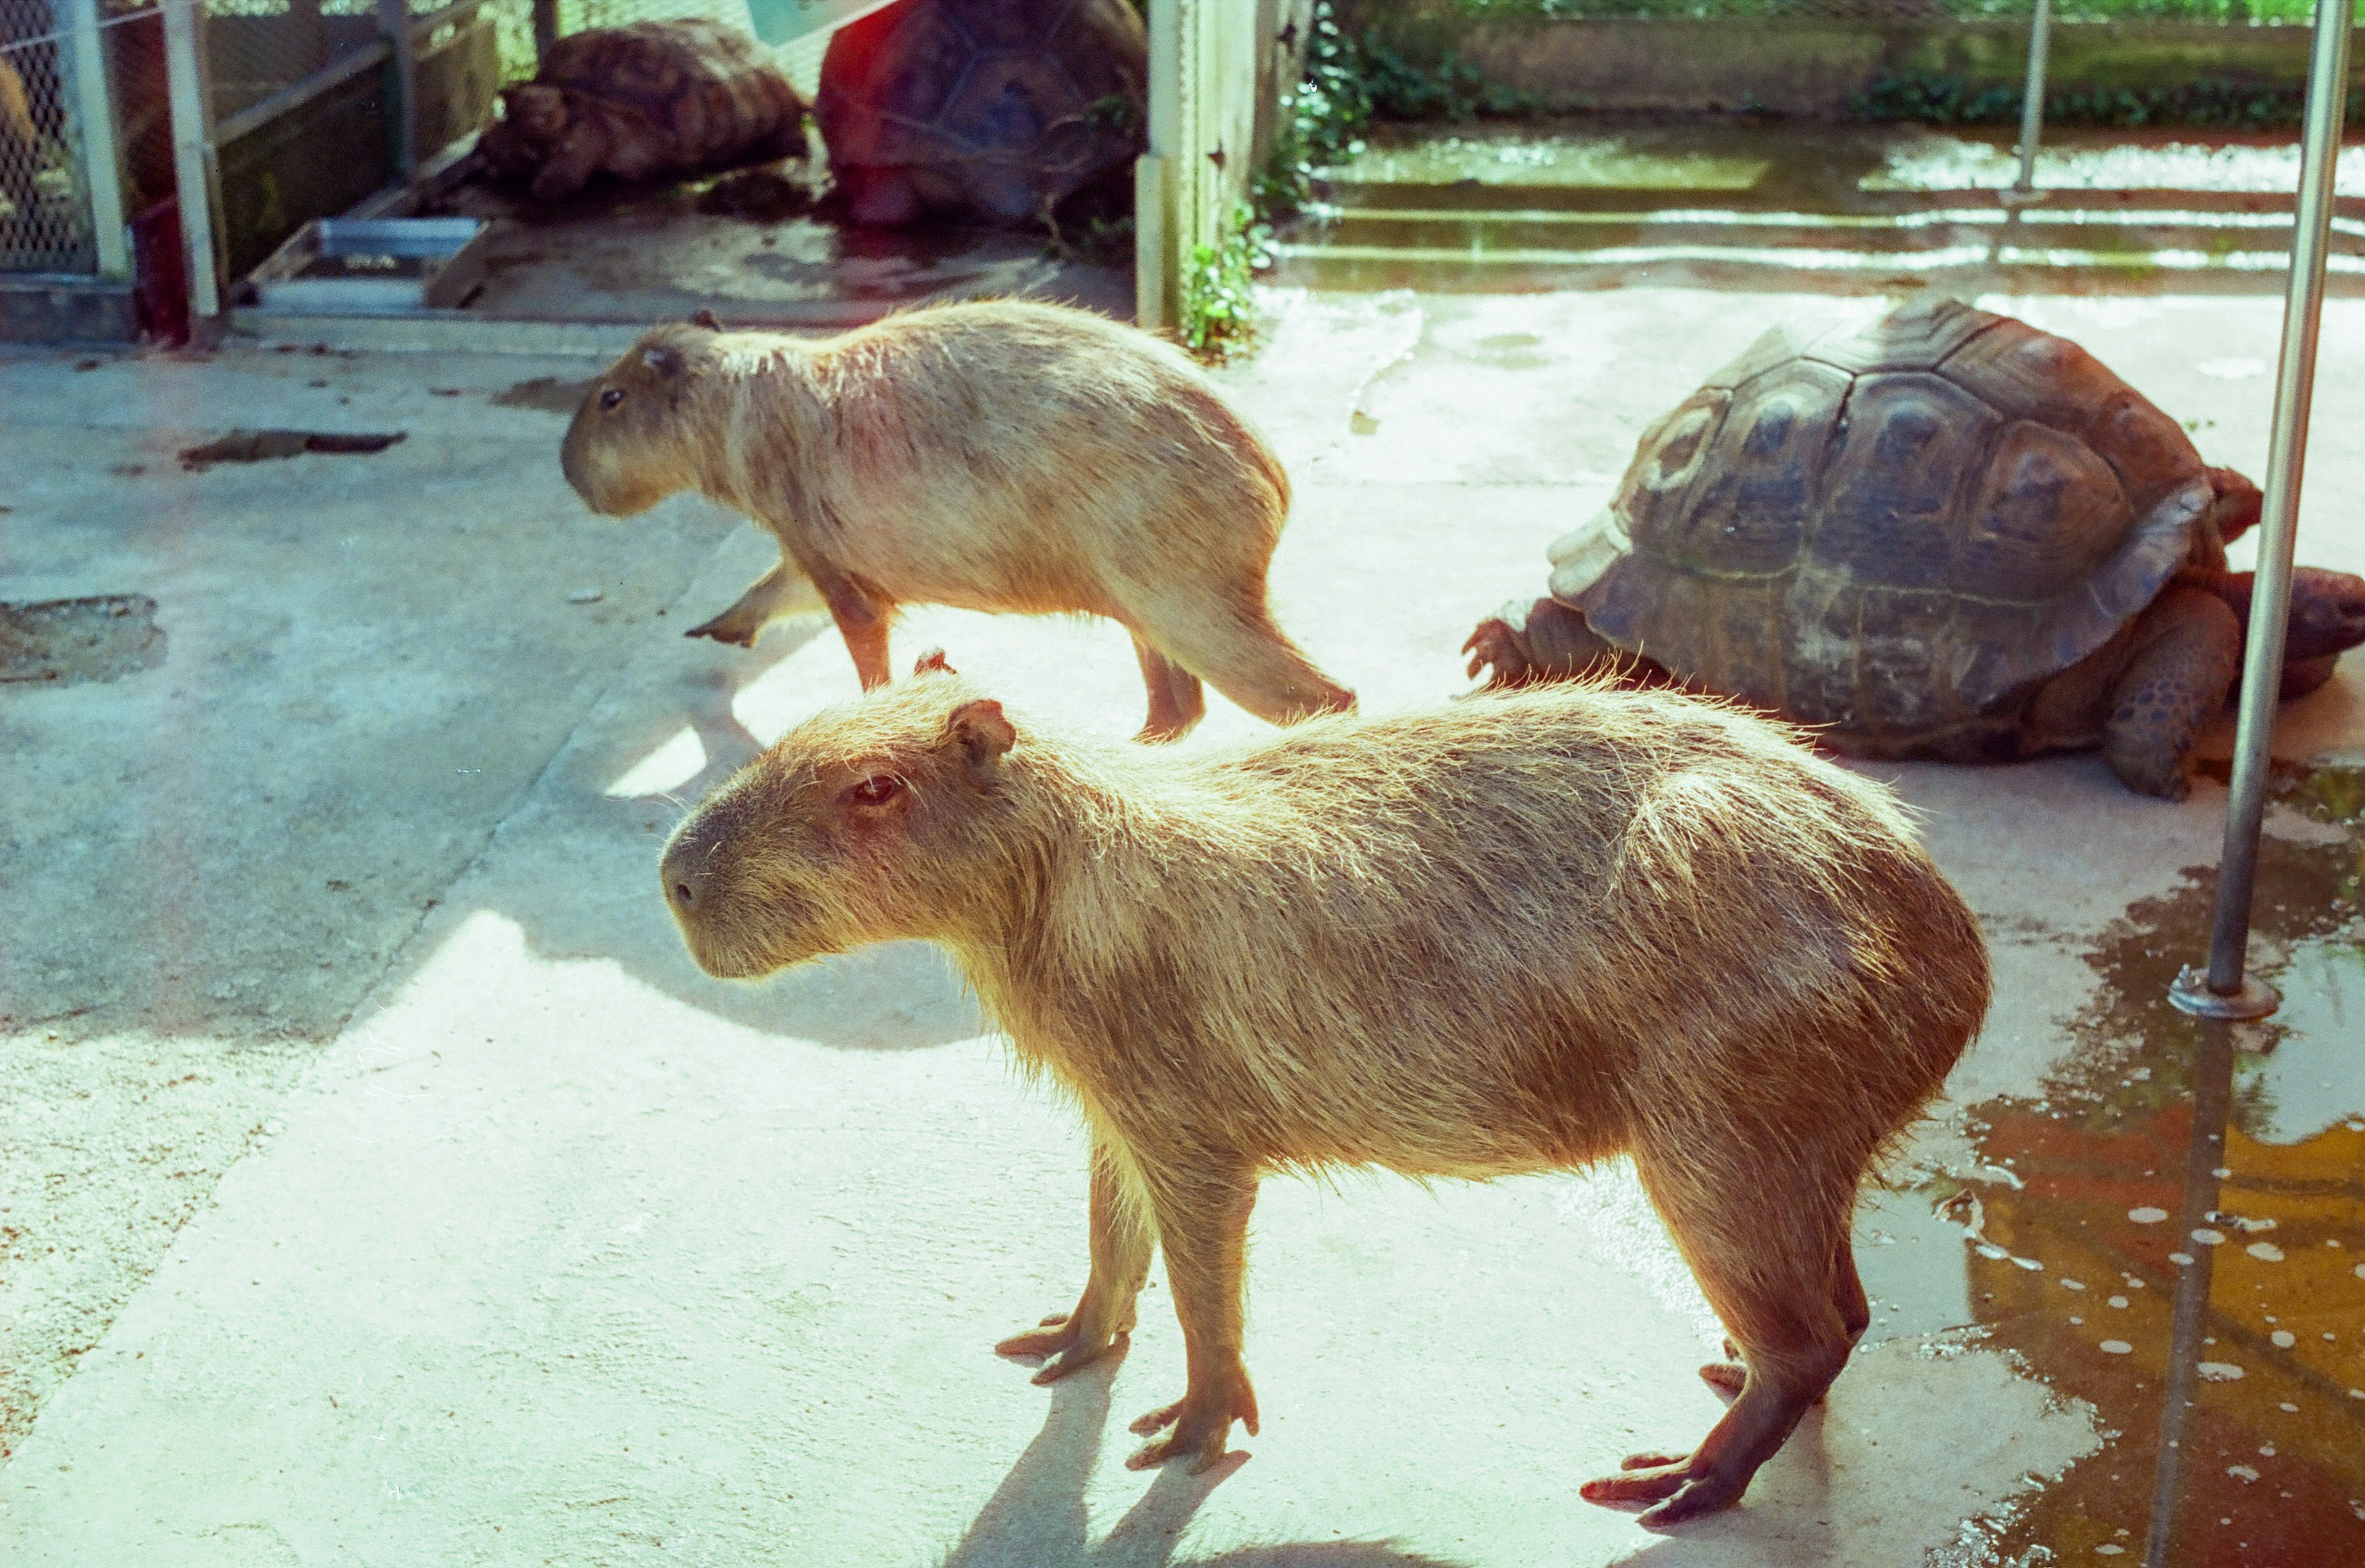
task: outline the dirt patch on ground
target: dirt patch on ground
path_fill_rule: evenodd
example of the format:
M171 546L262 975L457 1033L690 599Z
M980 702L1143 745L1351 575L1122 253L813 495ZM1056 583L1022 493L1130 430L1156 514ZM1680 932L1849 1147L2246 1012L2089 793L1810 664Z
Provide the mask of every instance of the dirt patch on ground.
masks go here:
M114 595L20 603L0 602L0 682L75 683L109 680L162 664L165 653L166 634L155 622L156 601L142 595Z
M325 432L281 430L234 431L214 442L182 450L177 455L184 470L199 471L219 463L247 463L290 458L308 453L332 454L364 454L380 453L406 438L404 432Z

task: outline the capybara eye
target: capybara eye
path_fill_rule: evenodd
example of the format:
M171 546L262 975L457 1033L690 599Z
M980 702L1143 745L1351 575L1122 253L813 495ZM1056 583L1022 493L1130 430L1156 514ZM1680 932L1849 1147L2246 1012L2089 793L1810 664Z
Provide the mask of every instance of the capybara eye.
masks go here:
M619 387L610 387L602 391L600 398L600 405L602 409L613 409L625 399L625 389Z
M867 806L881 805L892 798L904 788L903 781L892 776L879 774L856 786L850 793L851 800L857 803Z

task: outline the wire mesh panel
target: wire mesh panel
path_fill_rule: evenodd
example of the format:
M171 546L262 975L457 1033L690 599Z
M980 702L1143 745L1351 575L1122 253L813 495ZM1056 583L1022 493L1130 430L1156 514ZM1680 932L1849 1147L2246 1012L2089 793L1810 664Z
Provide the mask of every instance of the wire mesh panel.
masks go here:
M372 46L381 35L374 0L205 0L202 30L207 61L212 118L219 123Z
M89 274L97 263L86 182L79 170L80 129L70 97L73 73L73 43L48 0L0 0L0 272Z

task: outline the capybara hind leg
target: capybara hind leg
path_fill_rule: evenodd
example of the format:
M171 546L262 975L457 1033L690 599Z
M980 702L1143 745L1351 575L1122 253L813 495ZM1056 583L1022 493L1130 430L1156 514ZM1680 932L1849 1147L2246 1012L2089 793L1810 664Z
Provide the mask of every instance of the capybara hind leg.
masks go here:
M1272 723L1284 724L1321 712L1350 711L1355 707L1355 693L1330 680L1289 640L1261 604L1210 612L1204 603L1160 608L1156 623L1144 623L1138 633L1168 658L1215 687L1240 707Z
M1153 1242L1139 1196L1124 1186L1113 1159L1105 1148L1094 1148L1090 1193L1090 1274L1082 1294L1073 1311L1044 1319L1040 1327L1003 1340L994 1349L1004 1356L1042 1356L1049 1358L1032 1378L1037 1384L1048 1383L1107 1355L1136 1326L1136 1300L1146 1280Z
M1869 1302L1860 1280L1853 1252L1852 1238L1842 1238L1833 1265L1833 1296L1850 1348L1856 1344L1869 1326L1871 1316ZM1737 1397L1744 1388L1747 1370L1739 1348L1729 1336L1723 1342L1725 1361L1703 1364L1698 1373L1710 1386L1730 1396ZM1823 1395L1818 1394L1817 1403L1822 1403Z
M1708 1185L1680 1162L1638 1161L1646 1186L1712 1306L1726 1325L1747 1369L1738 1398L1690 1455L1640 1454L1629 1458L1621 1473L1585 1484L1581 1495L1596 1504L1653 1504L1639 1518L1646 1528L1664 1528L1737 1502L1758 1468L1775 1453L1844 1364L1852 1342L1834 1295L1832 1264L1835 1245L1845 1234L1844 1204L1829 1194L1837 1182L1763 1181L1763 1173L1782 1153L1754 1159L1736 1149L1732 1168L1751 1171L1749 1179Z
M1183 1399L1136 1419L1129 1429L1149 1437L1172 1428L1129 1457L1127 1466L1138 1471L1185 1457L1192 1473L1202 1473L1222 1458L1231 1424L1239 1419L1252 1436L1260 1430L1256 1402L1241 1355L1243 1329L1242 1294L1247 1222L1256 1195L1253 1170L1240 1170L1221 1176L1197 1170L1166 1182L1147 1171L1151 1206L1185 1343L1187 1380Z
M1133 640L1149 695L1149 711L1145 724L1136 740L1151 743L1179 739L1194 727L1205 714L1204 692L1201 679L1160 654L1137 633Z

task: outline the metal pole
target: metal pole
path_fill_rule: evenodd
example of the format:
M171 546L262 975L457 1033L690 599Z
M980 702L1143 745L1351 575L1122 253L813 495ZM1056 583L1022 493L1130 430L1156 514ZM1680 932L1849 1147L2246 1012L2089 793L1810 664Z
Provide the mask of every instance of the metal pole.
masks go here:
M1136 305L1138 324L1148 330L1160 330L1176 319L1178 258L1190 232L1181 215L1188 177L1183 168L1185 77L1183 0L1150 0L1147 15L1148 59L1147 151L1136 165Z
M406 183L416 174L419 163L415 106L415 50L407 0L377 0L376 7L380 28L394 50L389 64L396 84L389 110L395 117L398 175Z
M2019 145L2019 174L2013 190L2024 196L2034 191L2033 176L2043 125L2049 39L2051 0L2035 0L2029 46Z
M128 278L130 269L120 185L120 164L95 0L59 0L53 7L57 27L69 35L72 67L68 100L84 172L99 274L109 278Z
M2264 1017L2281 1002L2272 988L2246 976L2247 946L2274 717L2281 683L2295 532L2320 326L2336 165L2342 133L2354 0L2317 0L2299 192L2254 585L2240 691L2239 720L2205 978L2188 967L2172 988L2171 1000L2182 1009L2206 1017Z
M208 107L204 91L196 0L165 0L162 6L168 92L180 221L186 257L192 324L201 336L221 314L214 231Z

